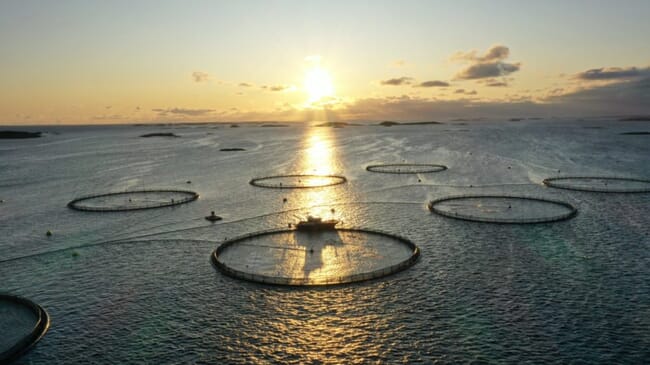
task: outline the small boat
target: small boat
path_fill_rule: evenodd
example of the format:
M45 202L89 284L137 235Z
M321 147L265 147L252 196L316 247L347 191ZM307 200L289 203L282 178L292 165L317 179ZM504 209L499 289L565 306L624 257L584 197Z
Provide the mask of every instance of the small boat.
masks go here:
M205 217L205 219L209 221L214 222L221 220L222 220L222 217L215 215L215 213L213 210L210 215Z
M306 220L298 222L295 226L297 230L309 231L330 230L334 230L336 225L340 222L334 219L328 220L323 220L319 217L308 216Z

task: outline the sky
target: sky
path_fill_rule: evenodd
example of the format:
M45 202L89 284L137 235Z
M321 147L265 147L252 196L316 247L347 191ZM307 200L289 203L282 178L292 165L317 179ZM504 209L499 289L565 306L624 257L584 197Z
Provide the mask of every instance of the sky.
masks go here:
M467 118L640 115L650 113L650 0L582 1L431 1L133 1L63 1L1 0L0 11L0 124L80 124L194 122L349 120L390 120L413 121Z

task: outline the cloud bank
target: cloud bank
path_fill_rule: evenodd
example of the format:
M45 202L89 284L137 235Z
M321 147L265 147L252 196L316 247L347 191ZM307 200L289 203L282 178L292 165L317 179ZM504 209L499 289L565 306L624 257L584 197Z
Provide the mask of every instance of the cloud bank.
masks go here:
M599 80L616 80L629 79L641 77L650 77L650 68L644 68L630 67L626 68L614 67L604 67L602 68L591 69L574 75L575 79L588 81Z
M184 116L203 116L215 112L215 109L200 109L178 108L171 108L163 109L157 108L159 109L151 109L155 112L160 116L177 115Z

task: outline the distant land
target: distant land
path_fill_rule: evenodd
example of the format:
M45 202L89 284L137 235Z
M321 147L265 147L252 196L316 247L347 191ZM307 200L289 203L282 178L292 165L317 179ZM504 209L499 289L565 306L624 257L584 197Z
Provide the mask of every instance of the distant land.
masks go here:
M650 121L650 115L646 115L648 116L634 116L630 117L620 118L619 121Z
M246 149L242 148L221 148L220 151L246 151Z
M434 121L413 122L404 122L388 121L384 121L379 123L378 124L385 127L390 127L396 125L430 125L445 124L440 122Z
M637 131L635 132L629 132L619 133L622 135L650 135L650 132L648 131Z
M261 125L261 127L288 127L288 125L284 124L265 124Z
M149 134L144 134L139 137L145 138L156 137L172 137L174 138L179 137L179 136L173 133L147 133Z
M20 139L33 138L37 138L41 137L42 132L38 132L16 131L12 131L6 130L4 131L0 131L0 139Z

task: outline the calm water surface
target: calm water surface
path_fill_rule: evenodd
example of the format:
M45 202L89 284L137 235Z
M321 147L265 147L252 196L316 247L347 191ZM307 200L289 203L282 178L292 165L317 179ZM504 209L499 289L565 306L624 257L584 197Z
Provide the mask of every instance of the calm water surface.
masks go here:
M0 290L28 297L48 309L52 323L47 336L17 363L42 364L65 363L168 363L172 364L245 363L645 363L650 354L650 194L600 194L545 188L540 182L547 177L561 175L608 175L650 178L650 140L644 135L619 135L623 132L648 130L648 123L548 121L411 126L326 128L298 125L285 128L265 128L258 124L243 124L239 129L222 126L134 127L42 127L48 133L38 140L0 140L0 265ZM363 283L323 288L286 288L247 283L221 275L210 263L209 255L222 239L264 229L280 228L308 214L337 217L347 227L361 227L391 232L408 238L419 246L423 256L415 266L392 276ZM524 194L566 201L579 208L579 216L564 222L533 225L500 225L466 222L433 215L424 207L429 199L465 193ZM151 188L192 189L201 195L198 201L174 207L121 213L76 212L66 208L67 201L84 194ZM296 173L346 175L348 183L332 187L294 190L261 189L247 184L252 177ZM437 173L413 175L378 174L364 170L369 163L441 163L450 169ZM140 138L141 133L173 132L181 138ZM225 220L212 224L202 218L213 210ZM220 148L242 148L246 151L224 152Z

